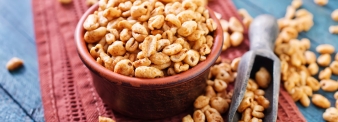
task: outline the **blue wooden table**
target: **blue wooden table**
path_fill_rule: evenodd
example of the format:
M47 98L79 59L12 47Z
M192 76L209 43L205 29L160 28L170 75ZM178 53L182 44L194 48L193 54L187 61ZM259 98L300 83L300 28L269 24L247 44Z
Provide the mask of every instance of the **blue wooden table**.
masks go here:
M38 73L38 66L34 32L32 15L31 0L0 0L0 122L11 121L15 122L22 121L44 121L43 114ZM14 72L7 71L6 66L7 61L13 57L18 57L24 60L24 65L25 66Z
M35 121L44 121L40 90L38 71L38 66L36 48L34 34L31 0L0 0L0 122ZM338 22L335 22L330 19L330 15L333 10L338 8L338 0L330 0L329 4L323 7L318 6L313 3L313 0L303 0L305 5L301 6L314 14L314 22L315 24L309 32L304 33L300 33L299 38L305 37L310 39L312 43L311 49L313 52L317 44L327 43L334 45L338 49L338 35L333 35L328 32L329 25L338 25ZM246 8L253 17L265 13L271 14L278 18L284 17L286 7L291 3L291 0L233 0L237 8ZM318 122L323 121L321 115L324 110L316 107L312 104L307 108L302 107L298 102L297 105L308 121ZM5 67L7 61L13 57L18 57L24 60L25 63L23 67L16 71L10 73ZM327 93L322 91L318 91L333 101L330 102L334 103L333 98L333 93ZM338 79L338 76L333 76L332 79Z

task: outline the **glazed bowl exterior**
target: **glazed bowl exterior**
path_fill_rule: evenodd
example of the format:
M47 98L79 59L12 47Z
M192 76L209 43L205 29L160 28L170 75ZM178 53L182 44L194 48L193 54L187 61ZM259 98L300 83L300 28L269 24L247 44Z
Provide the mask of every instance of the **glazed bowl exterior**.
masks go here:
M219 22L212 10L208 8L212 19L217 23L218 27L214 34L214 44L211 49L211 53L207 56L207 59L189 70L179 74L162 78L148 79L138 78L121 75L109 70L97 63L93 57L90 54L88 50L87 45L83 38L85 31L82 25L88 15L94 13L94 11L98 9L98 3L88 9L82 16L77 25L75 33L75 38L78 54L82 61L90 70L93 77L93 83L97 92L105 104L106 104L116 112L118 112L129 117L141 119L148 119L146 120L164 118L173 116L193 107L193 103L196 98L203 93L206 86L206 81L211 67L219 56L220 55L223 42L223 33Z

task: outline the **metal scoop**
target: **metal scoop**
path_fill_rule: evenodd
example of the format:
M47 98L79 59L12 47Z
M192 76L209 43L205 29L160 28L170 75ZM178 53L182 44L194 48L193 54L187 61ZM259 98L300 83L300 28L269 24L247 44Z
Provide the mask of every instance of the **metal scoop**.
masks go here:
M264 117L263 121L268 122L275 122L277 118L278 101L280 84L280 61L278 57L273 53L274 43L278 33L278 29L277 20L273 17L269 15L261 15L256 17L251 24L249 31L250 44L250 51L246 52L242 57L238 67L238 72L234 88L234 90L228 116L228 122L238 122L241 118L241 113L237 112L237 110L244 96L249 78L254 79L256 73L260 67L265 67L271 75L271 81L269 85L266 89L262 89L266 92L264 96L270 101L270 107L264 110Z

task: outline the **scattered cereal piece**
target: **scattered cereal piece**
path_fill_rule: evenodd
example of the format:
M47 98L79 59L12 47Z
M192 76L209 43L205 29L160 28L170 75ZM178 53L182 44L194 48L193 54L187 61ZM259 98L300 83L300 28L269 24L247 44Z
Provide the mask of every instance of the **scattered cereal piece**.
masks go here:
M311 64L316 62L316 56L314 52L307 50L309 51L305 51L304 54L307 64Z
M255 80L260 88L267 88L269 85L271 81L271 75L270 75L268 70L266 68L262 67L259 69L260 70L256 72L255 76Z
M222 18L222 14L218 13L219 12L214 11L214 15L215 14L217 19L221 19Z
M328 2L328 0L314 0L314 2L318 5L323 6L327 4Z
M194 103L194 107L197 108L202 108L208 105L210 100L210 98L206 96L201 95L200 97L199 95L198 99L197 97Z
M91 6L97 3L99 1L97 0L86 0L86 4L89 6Z
M237 71L239 63L240 63L241 57L238 57L234 59L233 60L231 63L231 68L233 71Z
M297 9L298 8L302 5L302 0L293 0L291 4L291 6L292 6Z
M99 116L99 122L115 122L115 120L111 119L111 118Z
M223 41L222 51L224 51L230 47L231 47L231 45L230 36L228 32L224 32L223 35L224 38Z
M72 2L72 0L59 0L60 3L64 4L68 4Z
M326 79L330 79L330 78L332 74L332 72L330 68L328 67L327 67L321 71L320 72L318 78L321 80Z
M191 115L188 115L182 118L182 122L194 122L193 117L192 119Z
M323 116L323 119L329 122L334 122L338 120L338 109L333 107L329 107L331 108L326 109L322 116Z
M205 119L205 114L200 110L196 110L193 114L193 116L194 122L205 122L206 118Z
M338 9L335 9L331 14L331 18L335 21L338 21Z
M211 107L216 109L220 114L223 114L224 113L228 110L229 106L228 102L223 98L221 97L212 97L210 100L210 105Z
M24 62L22 62L24 61L16 57L15 57L11 59L7 62L6 66L9 71L11 71L15 70L23 65Z
M222 19L221 18L220 23L224 32L228 32L229 25L228 21Z
M239 9L238 11L239 15L243 18L252 18L248 12L246 11L248 10L243 9Z
M242 25L238 19L234 17L230 17L229 22L229 26L230 30L234 32L238 32L243 33L244 29Z
M231 46L236 47L240 45L243 41L244 40L243 33L239 32L235 31L237 32L233 32L230 36L230 38Z
M337 75L338 75L338 61L334 61L330 64L330 68L332 72L332 74Z
M246 28L249 28L250 25L253 20L253 19L248 12L244 9L239 9L238 12L241 17L242 17L242 21L243 23Z
M338 89L338 82L335 81L330 79L324 79L326 80L321 80L320 82L321 88L323 91L332 92L337 91Z
M329 28L329 32L333 34L338 34L338 25L331 25Z
M314 63L309 64L307 68L310 74L310 75L314 75L318 73L319 69L318 65L314 62Z
M318 65L322 66L326 66L324 67L329 66L330 62L331 62L331 58L330 54L323 54L319 56L317 60Z
M337 101L338 97L338 91L336 91L334 95L334 97Z
M316 48L316 50L318 53L325 54L331 54L335 51L335 47L333 45L327 44L320 44L322 45L318 45Z
M325 97L319 94L313 94L312 99L312 103L318 107L323 108L329 108L330 106L330 101Z
M288 6L286 10L285 18L287 19L291 19L295 16L296 8L295 8L292 6Z
M216 109L212 108L207 108L209 109L205 110L205 113L207 121L210 122L214 121L217 122L223 122L224 121L222 117L218 111Z

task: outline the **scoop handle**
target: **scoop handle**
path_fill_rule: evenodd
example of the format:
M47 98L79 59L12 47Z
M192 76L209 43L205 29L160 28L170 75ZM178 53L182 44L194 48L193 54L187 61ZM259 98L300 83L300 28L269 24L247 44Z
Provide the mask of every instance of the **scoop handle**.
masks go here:
M251 24L249 30L250 48L250 50L262 49L273 50L274 46L274 43L279 32L277 21L273 16L265 14L264 14L256 17Z

